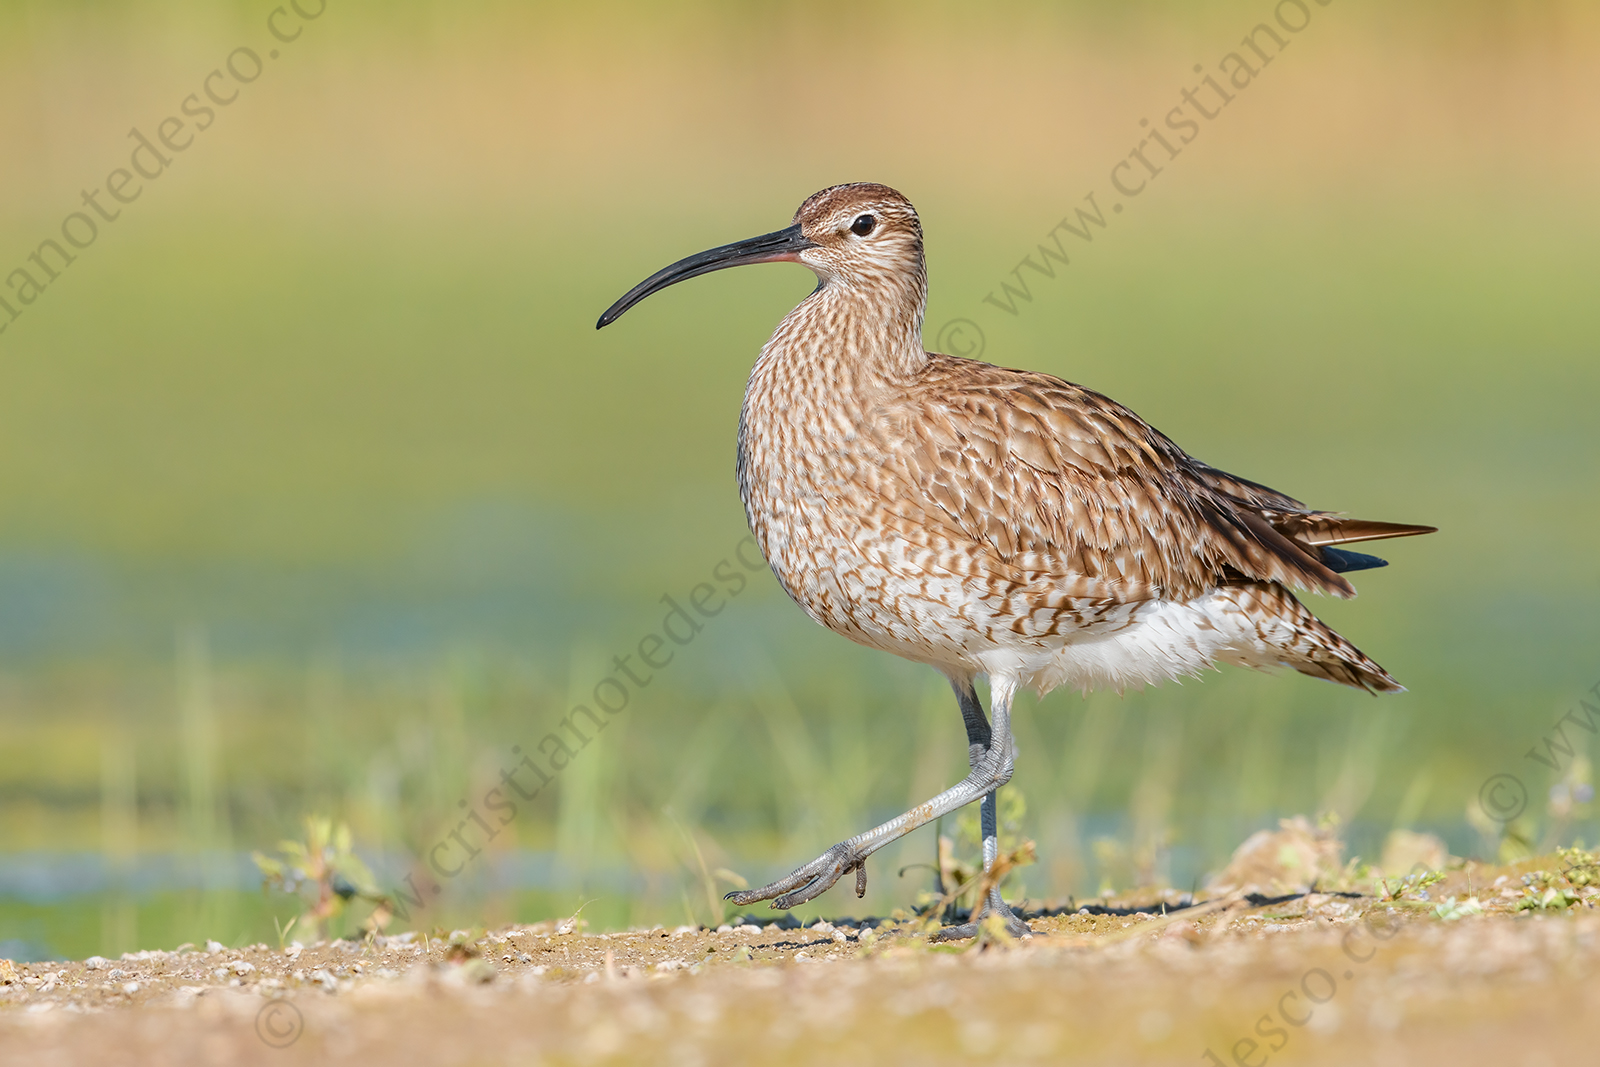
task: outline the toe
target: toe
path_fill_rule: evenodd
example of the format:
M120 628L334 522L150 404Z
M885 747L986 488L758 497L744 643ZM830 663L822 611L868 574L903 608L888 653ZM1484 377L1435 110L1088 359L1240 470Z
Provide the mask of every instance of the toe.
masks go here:
M812 900L830 888L846 871L854 869L859 860L850 856L841 843L816 860L796 870L786 877L759 889L727 893L725 899L742 906L764 900L772 900L774 909L786 910Z
M970 923L944 927L931 937L930 941L935 943L969 939L976 936L978 931L977 924Z
M801 871L796 871L782 879L758 889L730 892L723 898L740 906L744 906L773 898L802 884Z
M842 872L835 868L823 872L797 888L773 900L773 907L782 910L787 910L805 903L822 894L838 880Z
M1033 933L1030 927L1007 906L1002 910L986 909L972 920L966 923L942 928L929 940L933 942L942 942L968 939L978 936L984 923L993 915L1000 914L1004 915L1004 928L1007 935L1014 938L1032 937Z

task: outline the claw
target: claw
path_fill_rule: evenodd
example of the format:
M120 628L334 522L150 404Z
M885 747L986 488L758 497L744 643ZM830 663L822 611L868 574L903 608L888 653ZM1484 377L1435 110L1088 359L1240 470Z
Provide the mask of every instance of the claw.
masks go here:
M759 889L726 893L725 899L742 906L770 899L774 909L787 910L812 900L834 885L843 874L858 868L858 891L864 891L864 857L853 858L843 843L839 843L811 863L797 869L789 875Z

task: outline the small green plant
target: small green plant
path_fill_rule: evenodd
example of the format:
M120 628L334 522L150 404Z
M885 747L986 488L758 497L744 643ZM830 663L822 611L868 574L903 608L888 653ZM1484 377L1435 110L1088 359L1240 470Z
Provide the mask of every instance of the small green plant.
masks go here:
M1562 876L1574 889L1600 885L1600 853L1591 852L1584 849L1580 841L1571 848L1558 848L1557 852L1563 864Z
M1522 875L1523 895L1512 904L1513 911L1550 911L1563 910L1582 901L1584 895L1580 891L1593 880L1595 872L1591 856L1578 849L1557 850L1566 866L1556 871L1540 869Z
M1541 869L1522 875L1523 895L1512 903L1513 911L1560 911L1600 895L1600 855L1586 850L1579 844L1571 848L1560 848L1556 850L1562 864L1556 871Z
M1513 911L1560 911L1579 902L1580 898L1570 890L1554 886L1539 886L1535 885L1526 887L1523 896L1513 903Z
M1376 870L1373 865L1358 855L1353 855L1344 865L1335 877L1323 883L1319 883L1319 888L1335 891L1358 891L1376 880Z
M1377 881L1381 890L1380 898L1390 903L1416 901L1427 901L1426 889L1442 881L1447 877L1446 873L1437 871L1420 871L1400 878L1379 877Z
M378 891L368 867L353 853L348 825L313 815L305 819L305 840L280 840L276 858L257 851L251 855L264 877L263 889L273 889L299 897L305 903L305 911L278 930L280 945L294 932L314 940L326 939L331 924L340 917L351 902L358 900L373 904L375 908L362 927L369 934L381 932L391 917L390 901Z
M1480 901L1474 895L1459 899L1453 895L1434 908L1434 914L1442 920L1449 921L1457 920L1465 917L1484 914L1484 910Z
M1033 861L1033 843L1021 836L1022 821L1026 813L1026 802L1020 790L1005 786L997 796L997 831L999 854L996 870L988 880L984 879L980 814L977 806L968 807L957 819L956 835L953 839L942 832L936 835L937 858L933 869L937 879L937 891L919 891L915 900L915 911L935 928L939 921L954 923L958 908L975 909L991 885L1000 884L1011 871ZM901 869L902 876L907 870L928 865L916 864Z

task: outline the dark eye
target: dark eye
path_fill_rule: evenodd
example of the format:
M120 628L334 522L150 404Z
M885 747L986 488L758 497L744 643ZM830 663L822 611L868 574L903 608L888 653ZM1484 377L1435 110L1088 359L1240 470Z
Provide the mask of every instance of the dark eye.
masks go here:
M874 228L876 221L873 215L865 214L856 218L850 228L852 232L859 236L865 236L871 233Z

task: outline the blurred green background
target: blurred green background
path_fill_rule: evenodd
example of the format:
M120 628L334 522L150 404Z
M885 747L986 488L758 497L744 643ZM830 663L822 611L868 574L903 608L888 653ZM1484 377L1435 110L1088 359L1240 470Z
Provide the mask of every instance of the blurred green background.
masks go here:
M1354 849L1371 857L1394 827L1438 832L1458 855L1494 853L1499 831L1469 816L1487 776L1514 773L1532 797L1518 832L1533 840L1598 835L1592 803L1565 813L1545 800L1553 786L1582 786L1595 736L1567 726L1574 748L1551 768L1525 756L1600 678L1600 300L1599 14L1589 3L1314 3L1306 30L1103 232L1013 317L982 301L1092 189L1107 206L1107 173L1194 82L1274 10L1270 3L460 5L333 0L315 21L285 12L286 45L268 36L266 3L0 2L0 267L18 267L158 123L246 46L265 68L169 166L0 335L0 956L107 954L205 939L269 942L296 902L261 890L249 859L317 813L343 820L387 887L459 822L458 801L481 793L580 698L745 536L732 457L741 387L759 345L814 281L798 266L728 272L669 290L598 335L593 320L621 291L680 255L781 226L812 190L848 179L894 184L919 206L931 256L928 344L951 318L979 324L988 361L1049 371L1118 397L1205 461L1360 517L1438 524L1438 536L1384 546L1393 568L1357 576L1361 599L1313 606L1412 690L1380 701L1304 678L1227 673L1138 693L1021 700L1017 787L1042 857L1016 889L1039 901L1158 881L1189 888L1250 832L1296 812L1338 812ZM413 926L433 928L583 913L598 925L721 920L705 885L719 867L764 879L951 783L965 771L956 706L933 674L820 631L762 574ZM805 913L885 912L928 887L934 834L923 830L887 854L863 903L837 888Z

